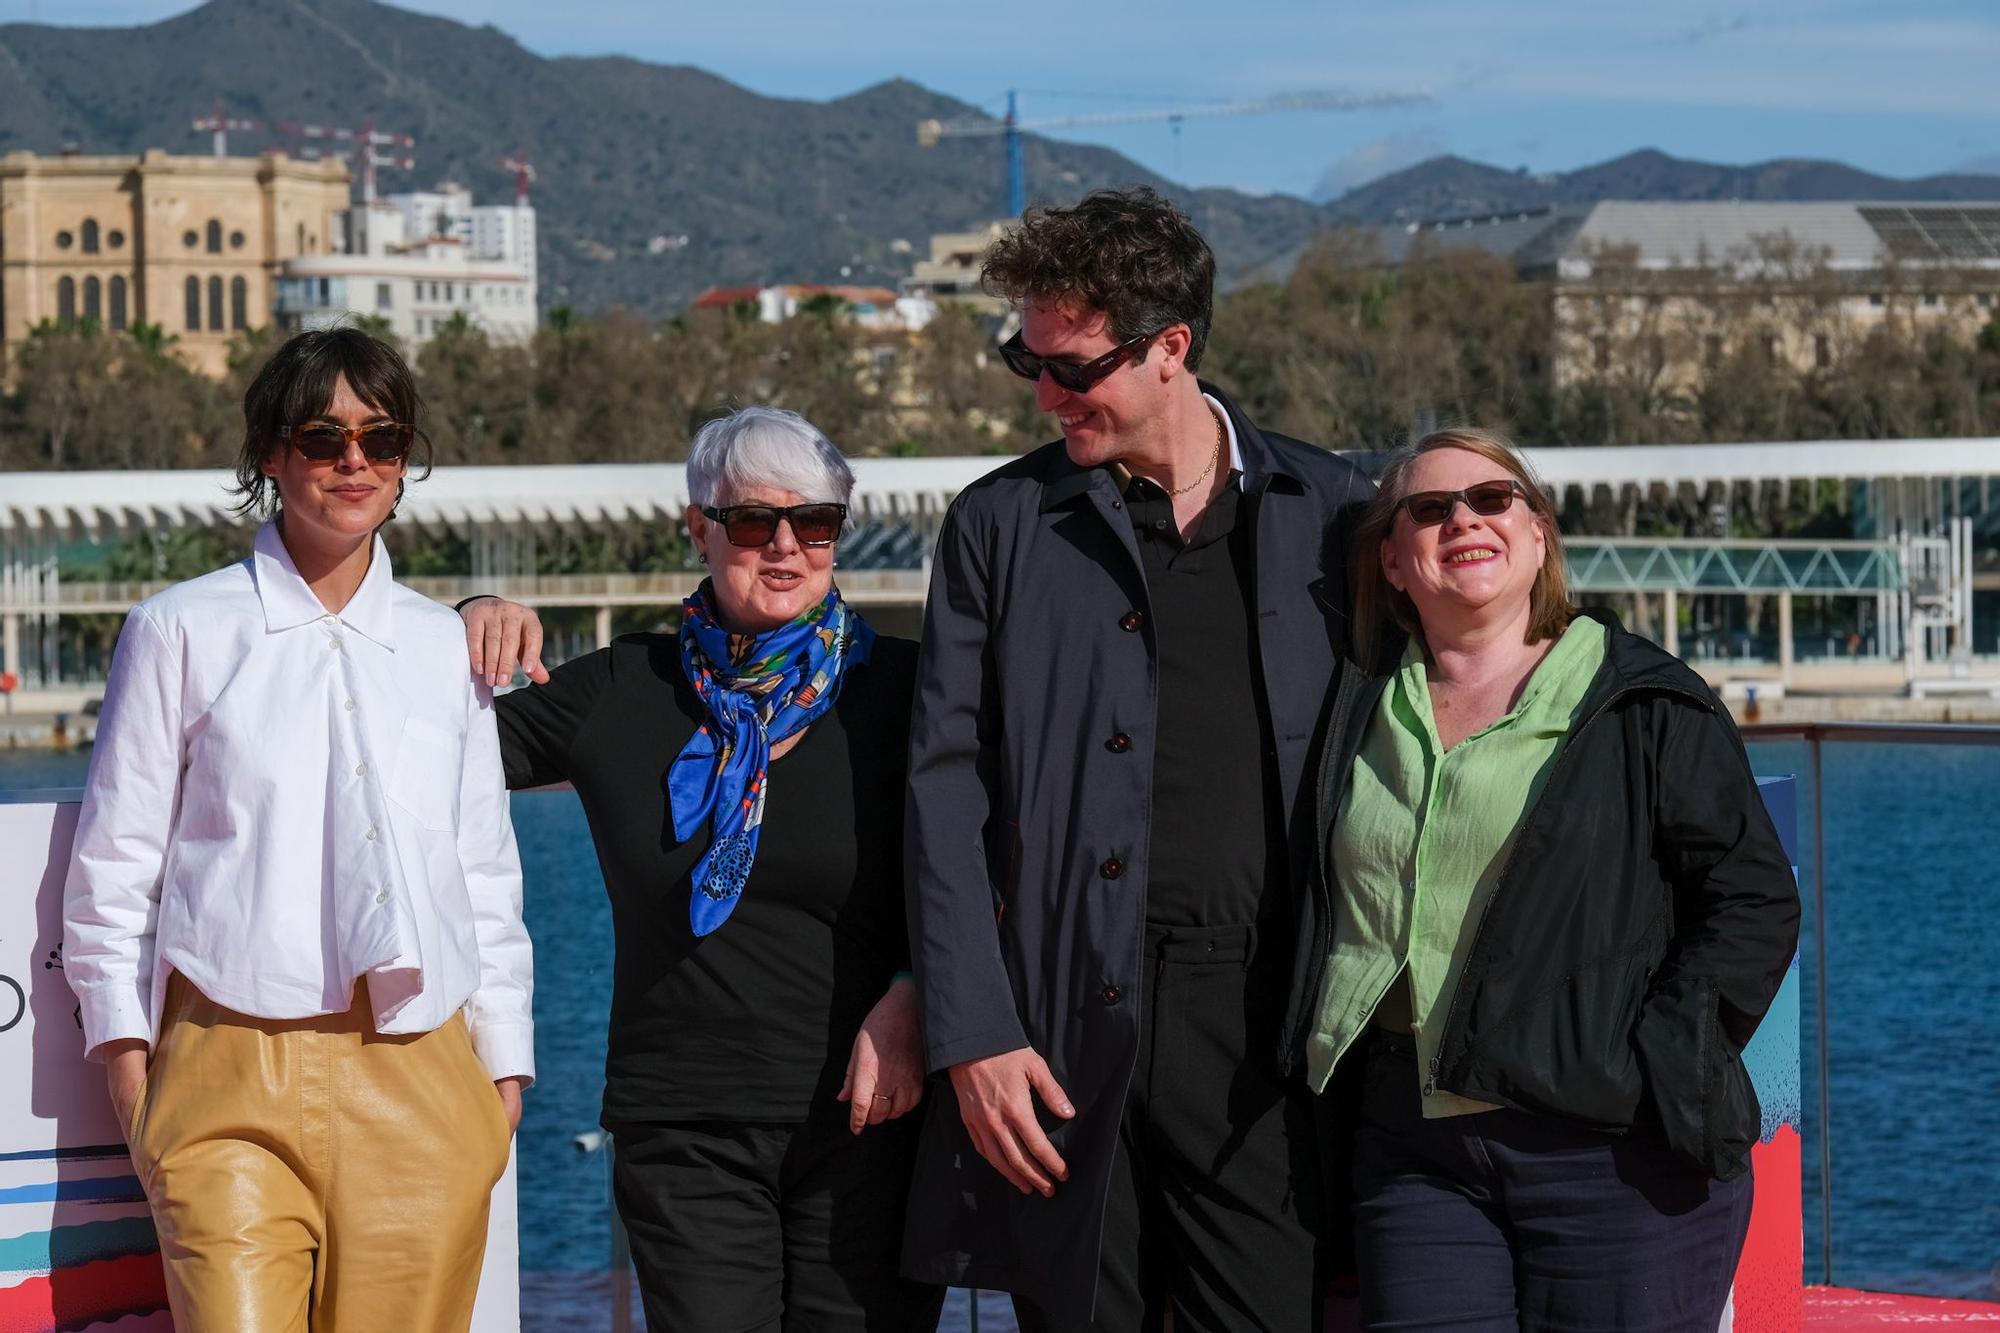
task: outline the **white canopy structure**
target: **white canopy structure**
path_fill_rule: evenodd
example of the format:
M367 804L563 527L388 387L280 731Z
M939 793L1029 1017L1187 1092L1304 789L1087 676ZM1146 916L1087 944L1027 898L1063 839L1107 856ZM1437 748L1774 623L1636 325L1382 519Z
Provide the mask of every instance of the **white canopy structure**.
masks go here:
M1877 542L1918 539L1921 548L1884 552L1869 587L1844 590L1880 599L1885 642L1900 647L1903 628L1922 619L1921 611L1890 612L1910 598L1880 583L1880 570L1893 570L1898 585L1941 585L1923 594L1944 604L1962 635L1970 624L1972 587L2000 586L2000 572L1973 547L1995 545L1991 498L2000 470L2000 438L1532 448L1528 459L1554 493L1645 492L1833 481L1862 497ZM503 591L544 605L597 606L601 636L607 634L613 605L673 605L692 584L694 575L613 573L536 578L534 553L544 535L579 526L678 523L687 503L685 469L679 464L447 467L410 487L397 524L458 534L471 549L470 578L438 581L434 594L446 598L470 590ZM77 541L235 522L229 474L220 471L0 473L0 670L18 670L24 616L44 646L59 615L121 613L157 585L81 584L61 579L58 550ZM1007 458L856 459L855 517L865 528L844 550L843 587L859 600L908 607L922 604L923 554L953 496ZM1580 539L1570 544L1580 591L1675 594L1630 572L1693 569L1684 551L1631 551L1626 540L1613 560ZM1775 549L1742 555L1741 568L1783 571L1814 556ZM1679 593L1698 594L1705 585L1675 573ZM1779 580L1768 590L1778 595L1804 591ZM1618 585L1596 587L1593 569Z
M447 467L411 485L398 519L422 527L464 528L484 524L600 523L678 521L687 504L685 469L681 464ZM17 538L36 532L98 536L157 527L203 526L232 522L231 474L222 471L184 470L143 472L40 472L0 474L0 533ZM939 514L958 490L1005 459L856 459L858 517L872 520Z
M1533 448L1523 451L1551 488L1645 488L1835 480L1859 483L1973 483L1951 489L1978 495L1971 512L1987 513L1992 482L2000 479L2000 437L1957 439ZM417 526L463 529L474 525L676 521L686 506L685 469L678 464L449 467L410 487L401 518ZM34 535L90 535L231 521L230 476L222 471L42 472L0 474L0 540L22 540ZM855 460L857 517L865 521L904 520L933 525L956 493L1008 459L990 457Z

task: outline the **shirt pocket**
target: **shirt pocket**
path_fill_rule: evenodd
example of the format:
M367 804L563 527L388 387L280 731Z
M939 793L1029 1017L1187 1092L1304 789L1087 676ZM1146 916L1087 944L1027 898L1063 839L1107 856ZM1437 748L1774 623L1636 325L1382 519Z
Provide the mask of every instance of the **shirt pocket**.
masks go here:
M422 826L439 831L453 831L457 828L463 754L462 738L443 728L416 717L407 719L398 742L394 766L388 789L389 799L415 817Z

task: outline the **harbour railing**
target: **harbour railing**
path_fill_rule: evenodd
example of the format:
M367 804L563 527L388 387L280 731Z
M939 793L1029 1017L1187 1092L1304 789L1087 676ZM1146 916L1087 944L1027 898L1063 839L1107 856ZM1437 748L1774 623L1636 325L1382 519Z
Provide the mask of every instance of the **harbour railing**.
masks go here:
M1964 867L1977 862L1972 843L1990 838L2000 807L2000 725L1872 722L1749 723L1741 729L1760 775L1776 770L1768 746L1802 745L1801 866L1811 1009L1804 1025L1812 1040L1810 1094L1817 1117L1808 1127L1809 1158L1816 1168L1817 1271L1806 1276L1823 1284L1892 1289L1881 1258L1841 1265L1836 1250L1836 1123L1851 1137L1879 1138L1887 1153L1855 1153L1853 1166L1873 1177L1854 1189L1869 1224L1884 1231L1927 1213L1948 1224L1952 1207L1916 1178L1919 1166L1950 1173L1951 1165L1926 1160L1950 1147L1923 1143L1918 1127L1935 1133L1952 1122L1950 1103L1960 1090L1971 1104L2000 1080L2000 1061L1986 1037L1961 1040L1993 1021L1982 994L2000 1001L2000 986L1985 980L1991 969L1949 966L1967 928L1979 929L1980 896L1951 863L1952 847L1965 848ZM1890 1049L1897 1058L1842 1070L1835 1059L1837 991L1844 979L1854 981L1856 1002L1839 1034L1860 1045L1860 1028L1908 1023ZM1998 1254L1968 1263L1960 1254L1951 1268L1975 1283L1983 1273L1995 1289L1927 1292L1994 1299L2000 1292ZM1830 825L1845 844L1833 851L1849 917L1840 936L1830 926L1828 899ZM1850 801L1828 800L1828 755L1859 746L1842 775ZM1925 1257L1908 1253L1902 1286L1935 1286L1947 1275L1926 1271ZM1834 1083L1849 1079L1846 1086L1880 1105L1844 1106L1837 1122ZM2000 913L2000 894L1984 901L1986 939ZM1915 1013L1909 1018L1885 1012L1908 1001ZM1933 803L1963 797L1964 811ZM1925 1005L1939 990L1948 994L1944 1004ZM1836 945L1849 959L1829 957Z

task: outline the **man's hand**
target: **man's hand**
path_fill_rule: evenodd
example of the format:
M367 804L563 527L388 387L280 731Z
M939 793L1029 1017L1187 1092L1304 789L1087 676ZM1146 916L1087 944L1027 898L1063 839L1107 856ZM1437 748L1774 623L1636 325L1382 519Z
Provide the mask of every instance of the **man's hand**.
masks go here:
M1056 1183L1067 1179L1067 1166L1040 1127L1033 1104L1036 1095L1059 1117L1070 1120L1076 1112L1039 1054L1025 1046L1006 1053L951 1066L948 1072L959 1100L962 1117L977 1151L1023 1194L1034 1191L1051 1198Z
M494 1086L499 1096L509 1124L510 1134L518 1129L522 1114L522 1097L523 1079L510 1076L495 1081Z
M118 1124L130 1147L134 1127L134 1112L148 1070L149 1046L144 1040L122 1039L104 1043L101 1049L105 1066L107 1087Z
M535 684L546 684L550 678L538 655L544 639L541 621L532 608L495 597L481 597L466 604L460 613L465 626L472 674L495 689L511 681L517 665Z
M914 982L906 977L895 980L865 1019L855 1038L838 1100L850 1103L850 1131L857 1135L868 1126L895 1119L914 1109L923 1098L924 1067Z

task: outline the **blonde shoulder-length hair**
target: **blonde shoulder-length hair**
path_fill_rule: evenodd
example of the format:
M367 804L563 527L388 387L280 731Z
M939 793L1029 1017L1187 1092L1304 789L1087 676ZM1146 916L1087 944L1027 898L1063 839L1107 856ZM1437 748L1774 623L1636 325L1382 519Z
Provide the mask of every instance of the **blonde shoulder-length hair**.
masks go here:
M1385 670L1389 664L1375 661L1388 639L1391 623L1423 643L1422 626L1412 599L1389 584L1382 570L1381 547L1391 531L1413 466L1425 454L1442 449L1460 449L1480 456L1523 484L1530 509L1547 542L1545 560L1532 588L1526 642L1535 644L1562 634L1576 613L1568 597L1565 554L1558 524L1541 481L1501 434L1474 428L1450 428L1433 432L1392 452L1380 478L1378 492L1363 513L1355 531L1349 555L1356 660L1368 671Z

